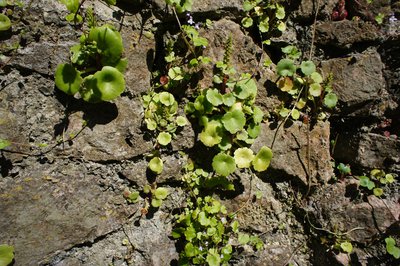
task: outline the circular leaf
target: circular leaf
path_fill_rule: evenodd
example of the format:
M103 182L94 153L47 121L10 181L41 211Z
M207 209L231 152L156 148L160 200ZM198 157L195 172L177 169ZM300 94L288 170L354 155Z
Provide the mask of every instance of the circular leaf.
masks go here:
M273 154L272 150L269 148L265 146L263 146L254 158L252 162L252 164L255 170L259 172L265 171L268 167L272 158Z
M187 119L183 116L177 116L176 120L176 124L181 127L185 126L186 124L187 126Z
M243 112L239 110L232 110L234 111L227 112L222 118L222 122L226 130L233 134L243 129L246 122L246 120L245 116Z
M311 74L311 79L316 83L321 83L323 80L322 76L317 72L315 72Z
M203 130L199 135L199 137L202 143L206 146L211 147L215 145L220 143L222 139L222 132L221 125L219 122L215 121L210 121L205 124L205 128Z
M243 27L248 28L252 26L253 24L253 19L249 17L244 17L246 18L243 18L241 22L243 26Z
M214 106L218 106L222 104L223 102L223 98L222 96L217 89L209 89L208 91L207 89L206 97L209 102Z
M212 166L215 171L220 175L224 176L228 176L229 175L235 171L236 167L235 161L233 157L229 155L222 152L218 154L213 158Z
M252 150L248 148L238 148L234 153L234 157L236 165L240 168L247 168L251 166L251 163L254 157L254 154Z
M6 15L2 14L0 14L0 31L5 31L9 29L10 29L11 25L11 21L10 20Z
M265 33L269 31L269 17L267 16L265 16L259 24L259 28L260 32Z
M292 114L291 112L291 116L294 120L298 120L300 117L300 113L297 109L293 109Z
M123 51L123 47L122 38L119 32L115 28L110 25L104 25L99 27L94 27L90 30L88 40L91 41L95 41L102 58L101 59L103 65L115 65L120 59Z
M228 93L223 95L223 101L224 105L228 106L229 107L233 105L236 101L236 100L235 96L231 93Z
M300 67L302 72L306 75L310 75L315 72L316 68L315 64L313 62L309 60L310 61L304 61L302 62Z
M7 245L3 244L4 245L0 245L0 265L2 265L7 266L5 265L10 265L14 258L14 247L12 246Z
M78 91L82 82L82 77L81 79L80 73L75 67L70 64L59 64L57 67L55 74L55 83L58 89L59 89L67 94L72 95L76 94Z
M233 92L236 97L243 100L249 98L253 98L256 96L257 92L257 87L256 82L252 79L242 79L235 84L235 87Z
M256 106L255 108L254 106L253 115L253 119L254 123L258 124L261 123L264 117L264 113L263 112L260 108Z
M340 246L343 251L347 253L351 253L353 249L353 247L351 243L347 241L342 243L341 242Z
M112 100L116 98L124 91L125 87L125 82L123 74L113 67L105 66L102 70L95 73L92 78L93 82L90 82L89 85L93 91L94 96L98 98L103 101L108 101Z
M293 76L296 70L296 66L294 64L293 60L287 59L282 59L278 62L277 67L277 71L278 75L283 76Z
M174 104L175 100L174 96L171 93L167 92L162 92L160 93L159 94L159 98L160 102L166 106L170 106Z
M162 204L163 201L160 199L153 198L151 202L152 207L157 208L159 208Z
M310 85L309 90L310 95L314 96L315 97L319 97L321 94L322 90L321 85L317 83L314 83Z
M164 146L168 145L171 142L172 138L171 134L167 132L162 132L158 135L157 139L158 143Z
M281 91L287 92L293 89L294 83L293 85L293 81L290 77L286 77L284 78L279 80L278 83L278 87L279 87Z
M334 108L336 106L338 99L337 95L336 94L331 92L331 93L326 94L324 98L324 105L329 108Z
M158 199L162 200L166 199L166 198L169 194L169 192L167 188L160 187L156 189L154 193L155 198Z
M149 169L155 173L160 175L163 169L163 162L159 157L155 157L151 159L148 165Z

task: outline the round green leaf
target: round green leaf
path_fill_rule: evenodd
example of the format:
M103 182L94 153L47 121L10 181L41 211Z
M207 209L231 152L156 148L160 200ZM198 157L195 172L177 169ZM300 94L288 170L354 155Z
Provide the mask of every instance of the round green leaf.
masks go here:
M256 107L258 106L254 107L253 114L253 119L254 123L258 124L262 122L264 115L263 111L258 107Z
M175 100L174 96L171 93L167 92L162 92L160 93L159 94L159 99L162 104L166 106L170 106L174 104Z
M240 168L247 168L251 166L252 161L254 158L254 154L252 150L248 148L238 148L234 153L234 158L236 165Z
M310 61L304 61L302 62L300 67L302 72L306 75L310 75L315 72L316 68L315 64L313 62L309 60Z
M311 74L311 79L316 83L321 83L323 80L322 76L317 72L315 72Z
M243 112L239 110L232 110L234 111L227 112L222 118L222 122L224 126L224 128L232 134L234 134L239 131L243 129L246 122L246 120L245 116Z
M103 26L91 28L88 39L90 41L96 41L97 48L101 55L101 61L104 66L115 65L120 59L123 51L123 47L122 38L119 32L115 28L110 25L103 25Z
M238 236L238 240L241 245L246 245L250 240L250 236L248 234L244 233L239 233Z
M269 18L268 16L264 16L260 22L259 24L259 28L260 32L265 33L269 31Z
M284 19L285 17L285 11L284 7L278 4L276 6L276 10L275 15L277 19Z
M257 138L261 131L261 126L259 125L253 124L255 123L250 123L247 129L247 132L250 137L254 139Z
M252 79L242 79L235 84L235 87L233 92L236 97L243 100L249 98L253 98L256 96L257 92L257 86L256 82Z
M322 90L321 85L317 83L314 83L310 85L309 90L310 95L314 96L315 97L319 97L321 94Z
M208 252L206 260L209 266L220 266L221 262L221 258L216 249L209 249Z
M214 156L212 164L213 169L220 175L225 176L227 176L234 172L236 168L236 166L234 158L229 155L225 153L222 152Z
M300 117L300 113L297 109L293 109L291 115L291 116L294 120L298 120Z
M0 7L6 7L7 5L7 0L0 0Z
M160 175L163 169L163 162L159 157L155 157L151 159L148 165L149 169L155 173Z
M183 76L182 69L179 67L174 67L169 69L168 74L169 78L176 81L182 80L184 78Z
M201 133L200 132L199 137L202 143L206 146L211 147L215 145L220 143L222 139L222 130L221 125L219 122L215 121L211 121L207 123L206 123L205 127Z
M0 14L0 31L5 31L9 29L10 29L11 25L11 21L10 20L6 15L2 14Z
M277 26L277 29L282 32L284 32L286 30L286 26L285 22L281 21L280 21Z
M391 174L387 174L386 173L385 178L388 183L393 183L395 180L394 176Z
M159 208L162 204L163 201L160 199L153 198L151 202L152 207L157 208Z
M158 199L162 200L166 199L166 198L169 194L169 192L167 188L160 187L156 189L154 193L155 198Z
M223 98L222 96L217 89L208 89L206 95L207 100L214 106L218 106L222 104L223 102Z
M188 122L187 119L183 116L177 116L176 120L176 124L181 127L185 126L185 124L186 126Z
M373 194L377 197L378 197L382 196L384 191L383 190L382 188L374 188L373 190Z
M113 100L119 96L123 92L125 88L125 82L123 74L113 67L108 66L104 66L101 71L97 71L93 76L91 82L84 85L89 87L87 88L93 90L93 96L103 101L108 101Z
M167 132L162 132L158 135L157 139L158 143L164 146L168 145L171 142L172 138L171 134Z
M250 17L246 17L242 19L241 24L244 26L242 27L248 28L252 26L253 24L253 19Z
M277 71L278 75L283 76L293 76L296 71L296 67L294 64L293 60L287 59L282 59L278 62L277 67Z
M263 146L254 158L252 162L252 164L255 170L259 172L265 171L268 167L272 158L273 154L272 150L269 148L265 146Z
M235 96L231 93L228 93L223 95L223 101L224 105L228 106L229 107L233 105L236 101L236 100Z
M188 242L185 246L184 250L185 252L186 257L190 258L196 256L198 252L198 249L190 242Z
M338 99L337 95L336 94L331 92L331 93L326 94L324 98L324 105L329 108L334 108L336 106Z
M0 264L1 266L5 266L10 265L14 258L14 247L12 246L7 245L3 244L4 245L0 245Z
M58 89L59 89L67 94L72 95L76 94L78 91L82 82L82 79L80 73L75 67L70 64L59 64L57 67L55 74L55 83Z

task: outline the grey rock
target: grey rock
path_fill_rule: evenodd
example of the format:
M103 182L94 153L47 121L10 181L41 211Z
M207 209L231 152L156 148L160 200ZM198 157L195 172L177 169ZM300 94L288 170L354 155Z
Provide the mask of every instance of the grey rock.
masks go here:
M358 21L343 20L343 21L321 23L317 24L316 29L316 40L315 38L317 44L328 45L334 46L338 48L349 48L354 44L377 41L381 36L378 27L373 24L368 22Z
M0 224L2 228L1 237L2 241L14 245L16 252L16 264L21 265L35 265L44 258L59 250L66 250L80 244L90 242L119 228L131 211L129 207L121 208L112 204L113 198L122 197L122 194L103 190L97 185L97 177L87 173L84 165L59 160L55 165L38 164L27 167L15 178L10 180L1 180L0 193L1 200L0 205L1 215Z
M333 88L343 106L341 106L341 110L345 113L350 113L356 109L363 109L359 107L370 102L375 102L380 98L388 95L384 88L385 88L385 84L382 71L384 66L378 53L372 50L370 53L360 54L347 58L337 58L321 62L323 72L327 75L332 72L334 79ZM368 109L372 109L369 105Z
M294 12L294 18L299 19L309 20L313 20L315 16L318 7L318 17L322 18L324 20L329 20L331 17L332 12L337 2L337 0L323 0L318 2L311 0L302 0L304 1L300 1L300 5L298 10Z
M207 0L202 1L193 1L193 4L191 12L194 13L220 14L229 15L229 13L236 15L242 10L242 1L238 0L213 0L215 1ZM165 10L166 4L164 0L153 0L153 4L160 9Z
M302 183L306 185L311 185L317 182L326 182L330 180L333 175L333 171L330 161L329 142L330 144L330 127L328 122L321 122L316 125L309 131L308 126L300 122L296 122L288 128L281 127L277 133L275 142L272 149L274 154L270 167L272 170L281 171L287 175L295 177ZM276 133L276 129L272 129L265 124L259 137L251 148L256 152L264 145L271 147L274 137Z

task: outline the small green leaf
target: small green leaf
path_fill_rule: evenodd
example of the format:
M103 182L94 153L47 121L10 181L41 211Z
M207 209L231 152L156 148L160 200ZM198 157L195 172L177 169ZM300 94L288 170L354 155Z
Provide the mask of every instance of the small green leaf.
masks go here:
M161 174L161 173L163 169L163 162L159 157L155 157L150 160L149 165L148 165L150 170L157 174Z
M388 238L385 238L386 245L386 249L389 254L392 255L395 259L399 259L400 257L400 248L397 247L396 244L395 240L391 237L386 237Z
M346 242L342 242L340 245L341 249L345 252L347 253L351 253L353 249L353 247L351 243L347 241Z
M275 15L277 19L284 19L285 17L285 11L284 7L278 4L277 3L276 8Z
M377 197L379 197L383 195L383 189L381 188L374 188L373 190L373 194Z
M235 220L231 223L230 227L231 225L232 230L234 233L238 233L239 231L239 222L236 220Z
M252 162L252 164L255 170L259 172L265 171L268 167L273 156L272 150L269 148L265 146L263 146L254 158Z
M254 157L254 154L252 150L244 147L245 148L240 148L236 149L234 153L234 157L236 165L240 168L247 168L251 166L252 161Z
M212 164L213 169L220 175L224 176L228 176L229 175L235 171L236 167L235 161L233 157L223 152L220 152L220 153L215 156L214 156Z
M331 92L327 94L326 94L324 98L324 105L329 108L334 108L336 106L338 99L336 94L332 92Z
M176 120L176 124L181 127L185 126L185 124L186 126L188 122L187 119L183 116L177 116Z
M314 83L310 85L309 90L310 95L314 96L315 97L319 97L321 94L322 90L321 85L317 83Z
M300 67L302 72L306 75L310 75L315 72L316 68L315 64L311 61L310 60L308 61L304 61L302 62Z
M311 74L311 79L316 83L321 83L323 80L322 76L317 72L315 72Z
M14 247L12 246L7 245L3 244L4 245L0 245L0 266L5 266L10 265L14 258Z
M160 187L156 189L154 193L155 198L158 199L164 200L169 194L169 192L167 188Z
M198 219L199 223L203 226L207 226L210 224L210 220L207 217L205 212L203 211L201 211L198 215Z
M207 256L206 261L207 262L209 266L219 266L221 262L221 258L216 249L209 249L208 252Z
M244 0L243 6L243 10L247 12L251 10L255 7L255 3L254 1L250 1L246 0L245 2Z
M252 26L253 24L253 19L250 17L247 17L243 18L241 22L243 26L243 27L248 28Z
M259 28L260 32L265 33L269 31L269 17L267 16L265 16L259 24Z
M183 75L182 69L179 67L174 67L169 69L168 74L169 78L173 80L178 81L182 80L184 78Z
M232 110L234 111L227 112L222 118L222 123L224 126L224 128L232 134L234 134L243 129L245 125L246 121L246 119L244 113L240 110Z
M277 71L278 75L283 76L293 76L296 71L296 67L294 64L293 60L289 59L282 59L278 62L277 67Z
M160 102L166 106L170 106L174 104L175 100L174 96L171 93L167 92L162 92L160 93L159 94L159 98Z
M199 137L202 143L206 146L211 147L215 145L220 143L222 140L222 135L223 137L222 130L222 126L219 122L215 121L211 121L207 123L206 123L205 127L201 133L200 132Z
M236 101L236 100L235 96L231 93L228 93L223 95L223 101L224 105L228 106L229 107L233 105Z
M300 117L300 113L297 109L293 109L291 115L291 116L294 120L298 120Z
M157 208L159 208L162 204L163 201L160 199L153 198L151 201L151 203L152 207Z
M394 176L391 174L387 174L386 173L385 178L388 184L389 183L393 183L395 180ZM1 140L0 142L1 143ZM1 144L0 145L1 147Z
M1 150L11 145L12 143L9 141L4 139L0 139L0 150Z
M247 234L243 233L239 233L238 236L238 240L241 245L243 245L247 244L250 240L250 236Z
M206 95L207 100L214 106L218 106L222 104L223 102L223 97L219 92L217 89L208 89Z
M8 18L9 17L3 14L0 14L0 32L3 31L5 31L11 28L11 24L12 26L10 19Z
M243 100L250 98L254 98L256 96L257 92L257 85L254 79L242 79L235 84L235 87L233 92L236 97Z
M339 163L338 167L337 165L337 168L341 174L347 175L351 173L351 170L349 165L346 165L342 163Z
M164 146L168 145L171 142L172 138L171 134L167 132L162 132L158 135L157 139L158 143Z
M59 64L55 72L55 83L58 89L59 89L67 94L72 95L76 94L81 86L82 80L80 73L73 65L69 64Z
M197 248L195 248L193 244L190 242L186 244L184 249L185 251L185 255L189 258L193 257L197 255Z

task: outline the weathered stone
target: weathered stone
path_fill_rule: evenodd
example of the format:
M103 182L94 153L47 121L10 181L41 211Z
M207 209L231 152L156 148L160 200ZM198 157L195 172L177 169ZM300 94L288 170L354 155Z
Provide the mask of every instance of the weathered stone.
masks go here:
M219 14L223 13L225 15L231 13L237 16L239 12L243 10L242 7L242 0L205 0L203 1L193 1L193 4L191 12L196 13L215 13ZM166 6L165 0L154 0L153 3L157 8L164 10Z
M377 0L373 1L363 0L350 0L346 2L346 7L351 17L357 17L367 21L375 22L375 18L379 13L386 17L390 14L391 10L390 6L392 1L388 0Z
M115 100L115 104L109 103L101 103L97 105L83 105L81 111L70 116L64 139L67 139L71 134L76 137L70 145L64 145L59 147L59 153L66 155L71 155L78 158L82 157L86 160L91 161L113 161L129 159L148 152L152 150L152 144L144 139L140 127L142 119L142 105L138 98L134 100L130 100L124 97ZM83 129L83 121L87 121L88 127Z
M270 167L273 170L281 171L287 175L295 177L304 184L311 185L318 181L326 182L330 180L333 175L333 171L330 161L329 142L330 144L330 127L328 122L321 122L315 125L310 131L307 125L300 122L296 122L288 128L281 127L277 134L276 129L272 129L266 125L263 126L262 131L259 137L253 145L252 148L256 153L261 146L265 145L271 147L275 133L276 137L272 150L274 154Z
M350 48L352 45L362 43L377 41L380 38L381 34L379 31L378 27L371 23L360 21L355 21L345 20L341 21L320 23L316 25L316 44L334 46L338 48Z
M304 1L299 1L300 3L299 10L294 13L296 19L300 19L313 20L315 16L318 7L318 16L322 18L324 20L329 20L331 17L332 12L334 8L337 3L337 0L325 0L317 2L312 0L302 0Z
M360 166L364 168L370 169L374 168L385 169L389 171L399 172L400 158L399 156L400 152L400 140L373 133L367 133L365 134L357 134L353 135L345 134L339 137L337 142L335 156L337 160L345 162L352 162L352 164Z
M314 215L321 227L327 230L333 231L337 230L341 233L346 233L350 240L366 244L375 236L386 231L390 226L399 221L399 215L400 203L398 203L396 198L392 199L379 199L372 195L368 197L368 202L362 202L360 203L352 202L350 198L346 197L346 183L342 182L321 190L316 197L312 198L310 206L317 206L314 212Z
M369 53L358 55L348 58L337 58L321 62L323 72L327 75L332 72L334 79L333 88L343 106L340 107L344 113L350 113L356 109L362 109L361 106L370 102L374 102L383 96L387 95L387 92L384 90L385 84L382 71L384 67L378 53L374 51Z
M21 265L37 265L38 261L58 250L66 250L76 245L88 242L92 242L97 238L118 229L131 212L129 207L117 207L111 202L118 197L122 197L122 193L118 195L114 192L102 190L97 184L97 178L87 173L84 165L59 160L56 164L51 165L45 164L37 164L25 168L16 178L1 180L0 193L0 210L2 214L0 217L1 235L2 242L8 243L14 246L16 251L16 264Z

